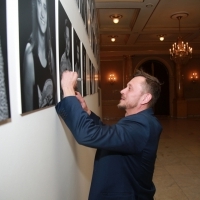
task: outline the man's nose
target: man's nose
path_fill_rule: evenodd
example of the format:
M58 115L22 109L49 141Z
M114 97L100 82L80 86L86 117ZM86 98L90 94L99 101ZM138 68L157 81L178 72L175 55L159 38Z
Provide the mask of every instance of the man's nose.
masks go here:
M120 92L120 94L123 94L125 89L122 89Z

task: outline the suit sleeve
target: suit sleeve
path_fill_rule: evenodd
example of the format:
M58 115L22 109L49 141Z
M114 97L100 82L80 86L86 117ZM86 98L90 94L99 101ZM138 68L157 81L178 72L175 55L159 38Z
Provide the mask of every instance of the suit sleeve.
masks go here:
M56 111L62 118L74 136L77 142L82 145L94 148L99 148L114 151L118 151L126 153L133 153L140 152L144 147L147 141L148 137L148 128L142 122L145 120L141 120L141 122L135 122L125 117L124 120L119 121L117 124L111 126L107 125L103 125L98 117L93 113L89 116L82 108L78 100L73 96L69 96L71 97L66 97L60 102L56 105Z
M98 125L104 125L100 118L100 116L99 118L96 114L91 111L90 118L93 119L95 124Z

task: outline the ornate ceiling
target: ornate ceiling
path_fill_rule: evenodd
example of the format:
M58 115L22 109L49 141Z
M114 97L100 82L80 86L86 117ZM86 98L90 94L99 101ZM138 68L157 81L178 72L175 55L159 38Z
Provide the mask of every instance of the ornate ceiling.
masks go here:
M174 13L181 12L188 13L188 16L181 19L180 26L181 35L184 41L189 43L189 44L193 49L193 54L196 55L200 54L200 0L127 0L129 1L123 0L95 0L100 34L99 38L100 42L100 54L101 58L112 57L117 57L125 55L150 55L169 54L169 49L171 46L177 39L179 35L179 21L175 18L171 17ZM122 17L118 24L114 24L109 16L113 14L120 14ZM111 42L110 37L113 35L117 36L115 42ZM164 35L165 39L161 42L159 39L159 35Z

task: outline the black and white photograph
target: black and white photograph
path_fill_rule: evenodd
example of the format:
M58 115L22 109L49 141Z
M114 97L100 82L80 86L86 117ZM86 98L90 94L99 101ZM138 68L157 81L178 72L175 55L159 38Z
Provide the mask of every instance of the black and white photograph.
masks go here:
M99 79L98 74L98 68L97 70L94 66L95 75L94 76L94 80L95 84L94 82L95 86L94 93L97 93L98 91L98 83Z
M6 1L4 0L0 0L0 43L0 124L9 118L10 118L10 108L9 93L8 74L8 70L7 51L7 36L6 13Z
M94 34L94 29L92 26L91 33L91 45L93 53L94 55L95 53L96 43L95 32Z
M94 65L92 63L91 67L92 71L91 69L91 73L92 87L92 93L93 95L96 91L95 92L96 88L96 84L95 77L96 79L95 73L96 73Z
M90 94L93 94L93 65L90 59L89 61L89 66L90 80L89 78L90 82Z
M86 19L86 12L87 6L86 8L87 4L87 1L85 0L80 0L80 13L84 23L85 26L87 22Z
M67 70L72 71L72 35L72 26L71 22L68 17L61 3L59 3L59 49L60 67L60 75L61 75L63 71Z
M87 53L86 54L86 94L89 95L90 95L90 65L91 61Z
M98 27L97 18L95 17L94 33L95 35L94 50L94 55L96 59L97 61L98 59L98 52L99 42L99 38L97 32L98 34Z
M20 55L21 88L22 102L22 113L28 112L53 105L57 103L56 80L56 73L55 40L55 0L18 0L19 6L19 33Z
M60 64L59 68L60 78L61 78L62 73L66 70L72 71L72 26L71 22L68 17L63 7L61 2L59 2L59 56ZM61 90L61 99L63 95Z
M90 92L91 85L90 76L90 69L91 61L88 55L86 55L86 91L87 95L88 95L92 94Z
M89 21L91 21L91 25L95 24L94 23L93 19L94 20L95 11L94 4L94 0L91 0L90 3L90 16L91 20Z
M86 78L87 80L86 73L86 50L84 45L83 44L82 42L82 71L83 85L83 96L86 96L87 95L86 88Z
M87 35L88 33L88 25L89 21L88 23L89 19L89 7L88 0L86 0L85 3L85 25Z
M74 72L75 70L78 74L78 78L80 78L81 80L82 76L81 60L81 55L80 40L74 28L73 31L74 29L73 34L74 42L73 46L74 50ZM77 86L77 88L76 88L78 92L82 94L82 81L78 81Z
M79 0L75 0L78 7L79 9Z
M88 38L91 46L91 20L90 13L91 15L90 10L90 0L87 0L87 24L86 29L88 34Z

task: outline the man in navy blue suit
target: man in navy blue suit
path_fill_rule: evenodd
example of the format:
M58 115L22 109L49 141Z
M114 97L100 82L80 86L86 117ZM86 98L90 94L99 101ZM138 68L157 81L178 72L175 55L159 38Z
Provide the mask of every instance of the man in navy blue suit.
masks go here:
M80 94L74 91L77 81L77 73L73 72L65 71L62 76L61 84L64 94L64 98L56 106L57 113L61 116L79 144L97 149L95 158L93 174L89 197L88 200L152 200L155 193L155 187L152 181L157 150L162 127L154 115L152 108L159 97L161 89L161 85L158 79L142 71L138 71L123 90L121 90L121 98L118 107L126 110L125 117L120 120L114 125L105 125L101 122L100 118L90 111L84 100Z

